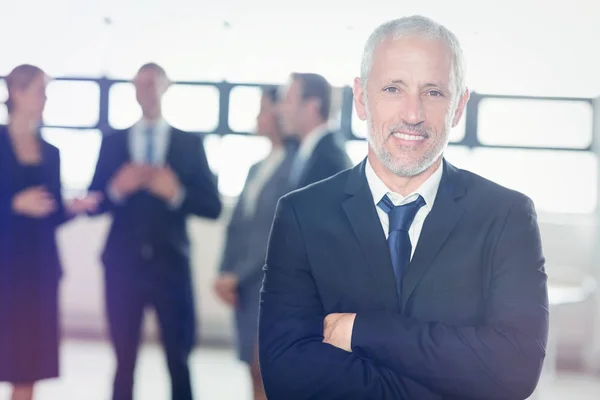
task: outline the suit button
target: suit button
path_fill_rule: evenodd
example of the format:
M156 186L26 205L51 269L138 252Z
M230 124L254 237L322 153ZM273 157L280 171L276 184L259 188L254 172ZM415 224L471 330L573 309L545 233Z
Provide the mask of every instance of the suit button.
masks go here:
M143 244L141 250L141 255L144 260L150 260L153 256L153 250L152 246L148 244Z

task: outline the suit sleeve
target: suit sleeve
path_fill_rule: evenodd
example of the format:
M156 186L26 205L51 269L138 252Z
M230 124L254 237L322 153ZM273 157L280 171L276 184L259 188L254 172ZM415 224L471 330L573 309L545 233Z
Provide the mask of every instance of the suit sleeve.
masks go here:
M323 320L325 316L317 288L309 267L303 239L293 206L288 198L283 197L279 202L271 233L261 294L259 318L259 352L261 372L267 397L274 400L309 399L347 400L354 399L406 399L406 393L389 370L323 342Z
M61 166L60 153L58 149L55 149L55 158L53 162L52 168L54 168L51 185L49 189L56 201L57 208L53 215L51 216L52 220L56 226L63 224L74 217L68 214L64 203L64 199L62 194L61 173Z
M497 241L492 259L490 283L487 294L485 321L481 326L452 326L434 322L424 322L397 315L373 314L357 314L353 331L352 350L358 355L381 363L399 374L403 374L441 393L462 398L507 399L525 399L533 392L537 384L545 355L548 327L548 308L547 281L536 214L531 199L514 203L506 218L503 229Z
M215 219L219 217L222 209L222 205L216 182L210 169L208 163L202 139L199 137L194 145L197 149L196 160L189 181L185 183L185 194L180 209L184 214L192 214L201 217Z
M112 200L113 197L109 194L108 186L113 174L116 172L110 164L110 148L111 140L107 135L102 138L99 154L94 173L90 186L88 187L88 191L93 191L102 193L103 199L100 203L96 211L91 214L100 214L111 211L118 206Z
M227 227L226 240L222 258L219 270L221 273L226 272L232 272L234 268L234 265L237 261L239 257L239 249L236 247L241 240L241 232L239 228L241 217L242 219L243 193L244 192L250 176L253 174L254 166L252 166L249 171L244 185L244 189L238 199Z
M241 213L241 203L239 199L235 207L231 218L227 227L225 244L219 270L221 273L230 272L235 268L233 268L239 257L239 249L236 247L240 240L240 236L238 215Z

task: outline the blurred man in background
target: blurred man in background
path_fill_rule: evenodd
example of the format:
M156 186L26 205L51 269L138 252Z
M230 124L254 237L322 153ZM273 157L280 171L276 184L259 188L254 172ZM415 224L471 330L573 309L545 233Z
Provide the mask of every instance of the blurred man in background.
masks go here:
M117 360L117 368L113 391L113 400L132 400L134 373L144 311L149 305L156 311L172 383L172 398L178 400L192 399L188 358L195 341L195 320L194 301L190 267L190 246L186 228L186 217L190 215L216 219L221 211L221 203L215 182L208 165L202 139L169 126L162 116L162 98L169 86L169 80L163 68L152 62L141 67L134 80L137 100L142 110L142 119L129 129L110 133L103 140L90 190L101 191L106 195L98 211L112 213L113 221L102 257L105 268L106 307L111 337Z
M323 76L312 73L293 73L284 94L279 110L285 134L296 137L299 142L299 147L291 167L289 179L289 188L293 190L332 176L352 165L341 140L328 129L328 120L330 115L332 91L330 84Z

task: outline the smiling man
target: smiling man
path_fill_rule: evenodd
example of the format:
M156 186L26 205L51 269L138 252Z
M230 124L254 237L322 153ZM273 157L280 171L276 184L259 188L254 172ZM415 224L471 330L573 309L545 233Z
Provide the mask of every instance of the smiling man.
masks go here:
M444 27L424 17L416 16L390 21L378 27L369 38L362 58L361 75L354 83L356 112L368 125L369 150L367 158L355 168L281 198L272 229L261 296L259 332L261 370L268 399L526 399L537 385L544 357L548 325L547 281L535 209L530 198L449 164L443 157L451 128L459 122L470 96L465 84L463 54L456 36Z

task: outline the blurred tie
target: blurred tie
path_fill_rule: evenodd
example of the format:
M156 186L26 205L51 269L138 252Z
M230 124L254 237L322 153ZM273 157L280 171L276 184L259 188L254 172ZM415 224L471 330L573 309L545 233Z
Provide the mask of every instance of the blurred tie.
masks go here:
M146 143L145 156L145 162L150 165L154 163L155 156L155 152L154 127L152 126L146 126L144 133Z
M395 206L386 194L378 204L381 209L388 214L389 220L389 230L388 243L394 272L396 279L397 290L400 302L401 298L402 278L406 268L411 260L412 248L409 235L409 229L418 211L425 203L424 199L420 196L413 202L399 206Z
M303 171L305 162L305 158L301 155L299 151L297 151L291 166L289 177L288 181L291 188L294 189L298 188L298 184L300 183L300 179Z

